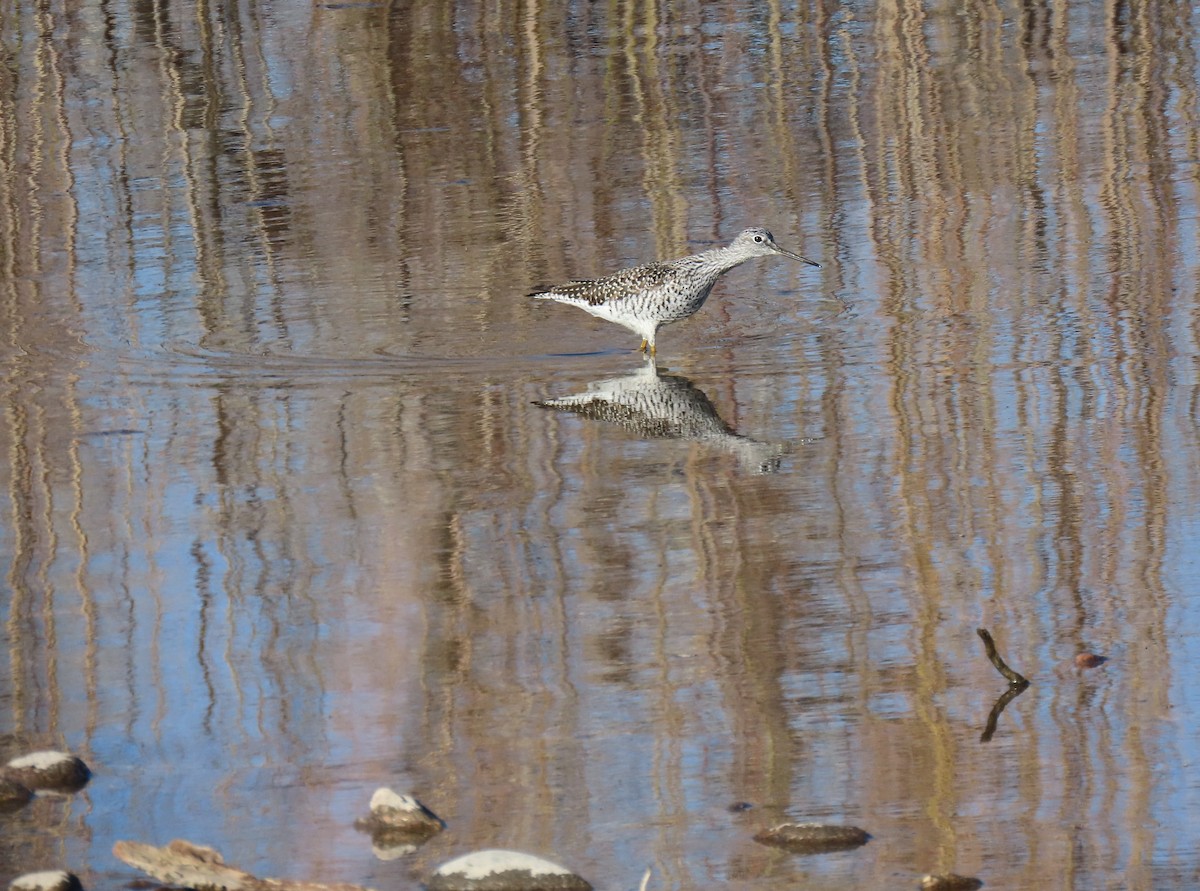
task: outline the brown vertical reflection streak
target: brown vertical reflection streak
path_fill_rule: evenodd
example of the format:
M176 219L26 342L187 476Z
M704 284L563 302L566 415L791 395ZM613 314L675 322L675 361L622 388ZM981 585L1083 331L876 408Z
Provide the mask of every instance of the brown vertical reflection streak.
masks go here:
M57 647L62 603L82 597L87 612L87 590L63 591L55 580L57 566L74 560L76 580L86 563L87 547L78 519L82 504L78 448L79 424L75 372L77 295L72 287L54 314L41 311L50 302L43 276L63 270L66 283L75 281L74 252L78 214L74 199L64 62L55 38L60 20L45 3L11 14L35 33L29 56L33 79L20 92L14 79L0 110L4 150L0 164L0 252L6 268L0 312L5 322L5 376L0 394L4 407L8 491L13 551L8 575L12 726L18 734L38 734L35 742L58 741L65 694ZM64 516L74 534L64 541L55 519ZM87 661L85 683L91 683L93 662Z

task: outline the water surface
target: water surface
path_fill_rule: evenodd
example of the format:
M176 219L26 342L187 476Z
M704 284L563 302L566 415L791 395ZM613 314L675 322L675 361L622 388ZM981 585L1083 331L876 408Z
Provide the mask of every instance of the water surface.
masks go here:
M652 865L652 889L914 887L924 872L977 874L994 888L1187 888L1197 881L1198 581L1197 178L1200 87L1196 11L1177 4L596 4L164 3L0 4L0 456L3 647L0 676L0 757L48 746L77 751L97 772L87 790L3 817L3 874L67 866L91 889L119 889L135 875L110 854L113 841L192 839L255 873L408 889L438 863L478 847L513 847L564 862L603 888L631 888ZM823 268L761 258L728 274L700 315L660 333L658 369L642 364L635 335L568 307L525 299L534 287L721 244L754 224ZM417 794L450 828L410 856L380 861L352 824L378 784ZM874 839L858 851L799 858L751 841L767 824L805 819L860 824ZM985 659L975 628L990 628L1009 663L1034 681L980 740L1004 681ZM1079 652L1109 656L1100 669L1075 668Z

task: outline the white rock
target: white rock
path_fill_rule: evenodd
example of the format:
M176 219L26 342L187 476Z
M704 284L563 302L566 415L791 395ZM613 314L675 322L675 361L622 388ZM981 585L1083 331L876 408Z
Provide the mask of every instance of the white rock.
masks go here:
M374 792L370 801L371 818L359 822L360 827L374 833L383 832L398 834L430 835L439 831L445 827L445 822L417 799L411 796L399 794L388 788L382 787Z
M91 776L90 770L82 760L76 756L57 751L38 751L11 760L3 769L3 775L35 790L44 789L59 791L76 791L86 785Z
M427 891L590 891L592 886L570 870L542 858L520 852L491 849L471 853L452 860L437 868L426 883Z
M64 763L74 761L76 757L64 752L50 750L35 752L15 758L9 761L7 766L14 768L31 768L39 770L48 770Z
M82 887L78 878L71 873L61 870L55 870L24 874L18 877L11 882L9 886L10 891L82 891Z
M384 812L416 812L427 811L424 805L412 796L402 795L387 787L379 787L372 795L369 806L371 811L375 813Z

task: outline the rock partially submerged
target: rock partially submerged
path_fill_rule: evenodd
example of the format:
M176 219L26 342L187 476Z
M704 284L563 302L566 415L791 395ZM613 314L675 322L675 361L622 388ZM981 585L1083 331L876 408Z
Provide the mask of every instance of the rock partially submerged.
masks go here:
M369 816L355 821L356 829L371 833L373 853L381 860L392 860L411 854L423 843L444 829L446 825L444 821L414 797L397 793L387 787L381 787L371 796Z
M3 777L17 782L33 790L72 793L82 789L91 778L91 772L83 760L71 754L57 751L38 751L11 760L0 772Z
M785 823L762 831L754 836L754 840L762 844L782 848L793 853L808 854L829 852L852 849L865 844L870 840L870 834L855 826L808 823Z
M414 797L397 793L389 788L381 787L374 792L370 801L370 816L355 822L358 828L374 833L381 832L392 834L427 837L445 829L446 823L422 803Z
M978 878L949 873L951 874L928 874L922 878L920 886L923 891L975 891L983 886L983 882Z
M61 870L27 873L16 878L9 884L9 891L83 891L82 885L78 877L69 872Z
M425 883L427 891L591 891L592 886L582 878L565 868L547 860L520 852L493 849L474 852L457 858L438 867Z

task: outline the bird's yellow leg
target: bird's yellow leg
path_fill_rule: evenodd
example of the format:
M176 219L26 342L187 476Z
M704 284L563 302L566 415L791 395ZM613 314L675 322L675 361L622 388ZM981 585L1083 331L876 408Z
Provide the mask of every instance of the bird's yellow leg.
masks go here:
M643 338L639 347L639 352L645 352L647 348L648 344L647 339Z

